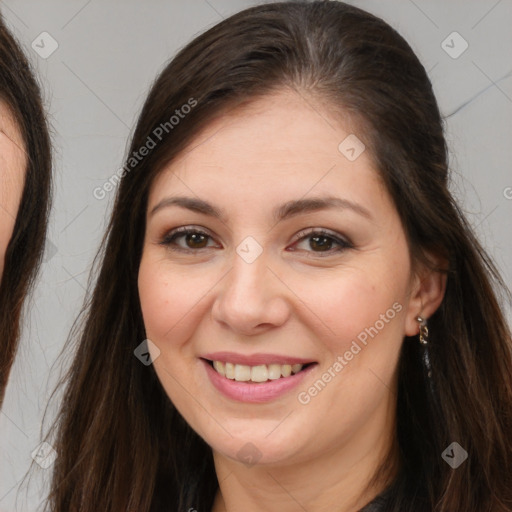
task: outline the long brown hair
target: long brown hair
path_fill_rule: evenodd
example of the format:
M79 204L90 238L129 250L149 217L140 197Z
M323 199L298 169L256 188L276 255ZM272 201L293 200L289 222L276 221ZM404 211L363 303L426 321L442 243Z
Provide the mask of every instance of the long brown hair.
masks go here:
M21 313L25 297L33 283L42 258L51 197L51 147L48 127L42 103L40 89L28 62L20 47L6 27L0 14L0 97L10 110L22 136L27 163L25 173L25 183L13 233L6 252L4 269L0 284L0 332L2 338L0 344L0 408L2 403L10 370L15 356L19 338Z
M53 512L108 511L210 510L218 487L210 448L184 421L164 392L152 367L143 366L132 353L145 337L137 288L137 276L143 245L148 189L161 169L184 150L210 121L238 105L287 86L305 97L320 100L331 112L348 112L364 127L359 131L399 211L413 260L428 262L427 254L440 255L448 261L446 293L442 305L429 320L433 393L423 377L417 339L405 339L399 364L396 436L400 453L401 471L394 481L387 510L397 512L512 511L512 375L511 336L494 290L505 287L484 249L480 246L448 190L448 163L442 121L428 76L407 42L382 20L342 2L282 2L253 7L228 18L191 42L167 65L153 85L138 120L98 262L96 283L71 338L77 343L74 362L64 380L66 387L53 443L58 453L48 505ZM155 134L191 98L198 103L135 165L133 157ZM468 452L468 459L456 471L443 461L440 454L455 440Z

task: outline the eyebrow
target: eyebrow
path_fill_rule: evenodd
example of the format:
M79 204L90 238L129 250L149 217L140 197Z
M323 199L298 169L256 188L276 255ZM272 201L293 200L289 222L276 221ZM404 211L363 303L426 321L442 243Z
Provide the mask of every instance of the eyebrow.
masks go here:
M273 214L273 219L277 222L302 214L310 213L326 209L340 208L350 210L370 220L373 220L372 216L368 209L357 203L346 199L333 196L325 196L327 197L305 198L289 201L274 209ZM202 214L217 218L223 222L227 222L227 216L224 210L217 207L201 199L181 196L165 198L150 210L150 216L152 216L158 211L165 208L175 206L181 207Z

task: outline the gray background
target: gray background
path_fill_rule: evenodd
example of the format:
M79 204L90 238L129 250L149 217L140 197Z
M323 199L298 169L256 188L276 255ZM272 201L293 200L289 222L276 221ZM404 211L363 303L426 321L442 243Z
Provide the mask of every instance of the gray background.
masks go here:
M89 270L106 224L114 193L101 200L94 199L93 189L102 185L122 164L128 138L151 81L169 58L193 37L233 13L260 2L245 0L130 1L116 2L112 0L50 1L6 0L0 6L8 25L20 40L40 76L54 134L55 152L55 201L49 234L50 244L37 288L29 304L19 355L14 366L0 422L0 511L38 511L50 470L34 465L31 480L23 479L32 461L31 454L40 442L40 429L45 407L62 366L54 364L83 301ZM459 111L447 120L447 133L453 172L452 190L503 274L509 287L512 283L512 241L509 233L512 210L512 78L510 74L512 67L512 0L449 1L399 0L363 0L349 2L383 17L409 41L429 71L443 115ZM455 30L470 44L467 50L456 59L449 56L440 44ZM51 40L41 34L47 31L59 46L48 59L36 52L31 43L39 44L39 52L51 50ZM449 44L460 50L460 40ZM47 421L53 416L50 408Z

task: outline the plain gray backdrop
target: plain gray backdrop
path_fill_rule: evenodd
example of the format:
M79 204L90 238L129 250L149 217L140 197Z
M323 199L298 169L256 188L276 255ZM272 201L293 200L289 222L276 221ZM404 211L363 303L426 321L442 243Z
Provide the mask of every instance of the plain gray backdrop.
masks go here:
M99 201L92 192L122 166L126 144L151 82L169 59L192 38L233 13L258 3L248 0L126 1L100 0L4 0L0 6L7 23L22 44L40 78L52 127L55 152L55 198L49 233L49 245L37 288L28 304L20 350L14 366L0 420L0 512L39 510L44 497L44 486L51 471L34 464L31 481L23 479L32 462L32 454L40 443L40 428L48 398L60 373L56 360L82 304L90 268L110 213L114 191ZM429 72L443 114L447 118L447 137L450 148L453 177L452 190L484 244L502 272L509 287L512 283L512 241L511 237L512 199L512 30L512 0L413 0L354 0L349 2L384 18L408 40ZM50 421L54 412L50 408L46 421Z

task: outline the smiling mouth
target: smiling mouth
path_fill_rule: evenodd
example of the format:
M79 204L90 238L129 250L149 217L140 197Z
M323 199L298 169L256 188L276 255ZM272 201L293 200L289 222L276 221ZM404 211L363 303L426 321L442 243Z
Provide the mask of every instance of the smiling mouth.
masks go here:
M263 364L252 366L220 361L214 361L203 359L219 374L228 379L240 382L265 383L270 380L277 380L294 375L317 363L297 364Z

